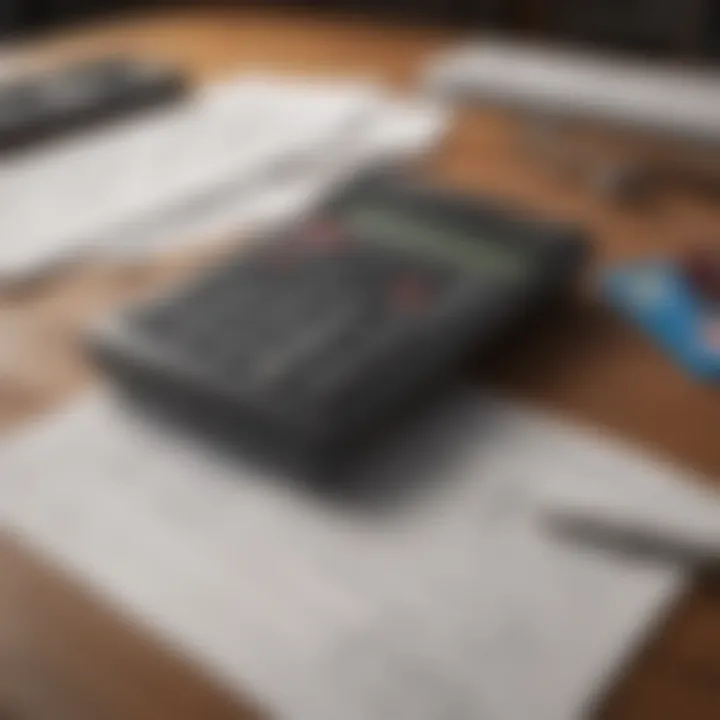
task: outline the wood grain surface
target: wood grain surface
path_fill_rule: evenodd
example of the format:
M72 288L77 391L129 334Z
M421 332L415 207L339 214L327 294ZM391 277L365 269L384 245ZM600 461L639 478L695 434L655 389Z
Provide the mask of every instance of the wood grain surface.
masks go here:
M0 711L17 720L182 720L256 717L251 698L245 705L224 695L189 659L173 656L146 630L130 627L127 621L9 537L0 538ZM472 369L479 381L500 384L511 393L583 423L591 423L704 475L709 483L720 479L720 393L686 378L648 342L593 300L592 276L577 300L537 321L502 352ZM399 89L411 87L428 55L452 41L450 34L274 12L227 11L168 14L124 19L45 38L19 51L32 64L52 64L64 58L107 52L133 52L178 62L199 82L251 67L300 74L365 75ZM615 259L660 251L676 251L717 232L720 210L716 199L679 188L666 188L639 206L618 207L591 193L578 179L534 158L524 146L524 120L498 110L478 109L462 111L446 143L428 163L427 172L455 186L498 196L548 215L578 220L592 232L596 248L596 269ZM96 381L83 356L80 339L87 324L120 302L192 272L224 250L222 239L209 239L203 249L127 268L90 264L70 268L30 285L4 289L0 296L0 427L8 431L47 413ZM598 711L598 717L615 720L717 720L720 716L720 583L708 576L680 603ZM627 138L616 143L627 152Z

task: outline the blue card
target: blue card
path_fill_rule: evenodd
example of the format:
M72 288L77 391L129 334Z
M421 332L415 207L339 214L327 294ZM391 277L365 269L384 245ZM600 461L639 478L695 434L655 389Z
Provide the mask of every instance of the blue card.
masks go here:
M641 327L649 334L688 371L697 377L708 380L720 380L720 307L713 307L698 297L678 266L669 260L645 260L617 267L607 272L603 280L603 292L613 306Z

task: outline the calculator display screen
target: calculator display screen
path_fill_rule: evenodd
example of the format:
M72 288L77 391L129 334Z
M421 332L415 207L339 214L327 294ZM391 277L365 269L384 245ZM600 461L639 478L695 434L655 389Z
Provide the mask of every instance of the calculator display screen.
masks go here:
M435 257L456 263L482 274L497 276L508 279L523 279L532 272L533 255L512 244L481 233L476 234L465 228L459 229L446 222L399 209L367 204L348 208L343 219L351 230L361 236L366 236L375 241L394 246L414 248Z

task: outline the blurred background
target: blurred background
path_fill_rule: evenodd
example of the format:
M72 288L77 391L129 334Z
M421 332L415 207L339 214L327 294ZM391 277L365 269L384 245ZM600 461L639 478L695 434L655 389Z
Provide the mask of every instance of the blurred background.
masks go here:
M51 72L38 93L5 93L6 129L32 130L38 107L51 119L80 106L98 89L100 99L122 94L139 78L164 92L129 105L129 132L123 135L123 111L74 128L67 156L60 141L7 157L0 180L0 432L40 418L100 378L87 354L87 328L122 304L190 277L241 246L248 227L286 223L298 198L303 208L356 166L396 162L498 203L582 226L592 240L593 254L579 285L490 355L473 359L461 382L491 387L569 419L637 445L711 480L720 479L720 234L720 74L720 0L0 0L0 70L13 70L13 50L19 45L19 75L25 62ZM154 654L111 613L93 615L94 599L65 598L62 582L52 575L42 590L35 561L6 538L0 528L0 711L17 708L16 720L225 720L252 717L226 707L216 688L182 658ZM119 448L128 464L97 471L84 427L71 425L58 465L41 452L26 452L27 465L11 465L17 477L48 482L15 482L16 497L0 488L0 514L29 525L48 514L47 546L62 549L66 523L83 516L99 540L77 542L78 553L100 547L89 587L118 588L142 566L152 588L166 582L161 566L192 574L203 565L142 553L164 504L150 494L147 531L126 557L104 544L103 512L114 512L113 487L126 488L122 472L137 472L133 488L154 488L150 461ZM720 620L716 574L700 581L658 634L658 640L613 690L601 720L718 720L720 714ZM601 636L593 615L628 608L628 627L648 623L653 609L624 599L625 582L645 581L642 570L598 575L610 602L584 577L569 574L566 585L523 557L506 564L525 582L547 583L586 595L587 608L572 595L556 596ZM687 511L688 523L666 541L720 556L720 500L700 502L712 508L712 534L697 541L695 504ZM185 520L195 514L190 493L170 526L169 550L187 547ZM66 64L74 55L111 63L73 87ZM134 134L131 119L166 102L169 120ZM499 482L489 506L503 512L526 501ZM187 618L222 623L183 590L172 597L191 604ZM663 488L654 486L636 503L665 513ZM224 588L236 565L206 597L237 613ZM125 435L92 421L93 436L110 447ZM563 640L538 613L546 648L562 648ZM553 450L527 468L564 466L564 454ZM155 72L113 70L116 53ZM466 34L480 53L476 65L462 63ZM533 713L501 714L519 720L579 716ZM429 82L448 67L457 84ZM712 378L697 369L697 358L712 364ZM219 493L205 504L225 512ZM269 77L242 85L258 68ZM159 484L158 497L172 495L174 486ZM642 332L633 312L648 312ZM129 503L123 529L135 526ZM461 554L473 567L482 554ZM191 478L203 494L206 477ZM482 573L482 587L492 587L492 576ZM293 559L303 553L289 541ZM702 702L708 713L691 713Z
M30 33L88 17L131 9L180 6L189 7L276 7L280 9L290 7L389 18L406 22L441 24L451 26L495 28L532 36L584 43L631 53L651 54L655 56L717 61L720 57L720 4L712 0L481 0L392 0L279 0L247 2L240 0L219 0L215 2L204 0L133 0L4 0L0 5L0 28L3 34Z

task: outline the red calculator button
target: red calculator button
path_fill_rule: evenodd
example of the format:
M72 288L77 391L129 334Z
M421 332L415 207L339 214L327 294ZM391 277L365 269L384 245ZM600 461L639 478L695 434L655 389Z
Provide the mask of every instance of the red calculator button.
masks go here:
M332 250L341 246L345 239L345 234L342 227L339 223L329 220L324 219L320 220L316 219L307 224L302 234L302 242L304 246L312 249L325 250Z
M407 276L395 280L391 290L392 302L395 307L404 311L411 312L415 312L423 310L430 302L434 294L433 290L429 283L423 278L415 276Z

